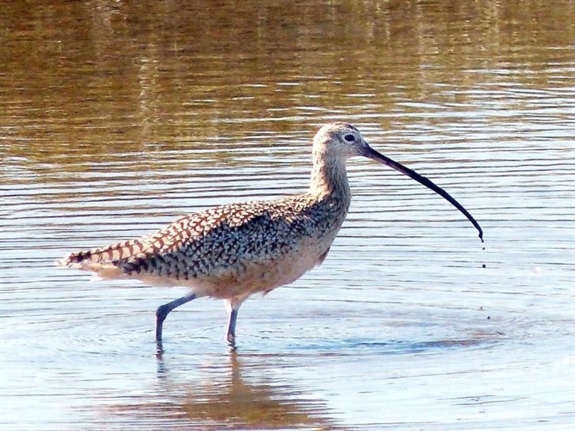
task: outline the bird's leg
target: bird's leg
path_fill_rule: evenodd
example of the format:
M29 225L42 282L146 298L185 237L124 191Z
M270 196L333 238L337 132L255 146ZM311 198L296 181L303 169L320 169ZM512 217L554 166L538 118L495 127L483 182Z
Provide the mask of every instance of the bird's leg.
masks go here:
M225 305L229 315L227 330L226 335L226 340L228 345L231 349L235 350L236 346L235 341L235 331L238 312L239 308L242 303L244 299L230 298L232 299L225 299Z
M176 308L186 303L191 301L197 297L193 293L186 296L177 299L161 306L156 310L156 335L157 353L160 354L163 352L162 341L162 335L163 323L169 313Z
M231 348L235 349L236 345L235 344L235 329L238 311L237 309L232 309L229 314L228 326L227 330L226 337L228 344Z

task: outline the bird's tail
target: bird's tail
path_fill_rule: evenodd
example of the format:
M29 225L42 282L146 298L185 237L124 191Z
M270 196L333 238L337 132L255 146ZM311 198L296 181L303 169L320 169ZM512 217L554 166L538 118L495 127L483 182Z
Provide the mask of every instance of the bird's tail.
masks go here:
M145 247L141 240L135 239L107 246L68 254L63 259L56 261L56 265L71 268L94 272L101 279L122 278L121 264L128 259L136 257L143 256L143 251Z

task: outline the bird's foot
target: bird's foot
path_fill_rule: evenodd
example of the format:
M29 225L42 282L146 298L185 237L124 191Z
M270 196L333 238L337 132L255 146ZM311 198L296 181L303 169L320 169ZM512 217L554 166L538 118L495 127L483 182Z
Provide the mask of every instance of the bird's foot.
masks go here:
M163 346L161 340L156 342L156 355L157 359L162 359L162 358L164 351Z
M230 351L236 351L237 349L237 347L235 341L235 334L229 333L226 336L226 341Z

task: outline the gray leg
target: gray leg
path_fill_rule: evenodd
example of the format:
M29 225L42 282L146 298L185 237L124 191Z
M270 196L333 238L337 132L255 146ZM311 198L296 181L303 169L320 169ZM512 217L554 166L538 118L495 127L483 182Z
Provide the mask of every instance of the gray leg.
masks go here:
M229 346L235 349L235 330L238 311L237 309L232 309L229 314L228 326L226 336L227 341Z
M162 343L162 335L163 323L169 313L176 308L186 303L191 301L197 297L193 294L189 294L189 295L182 297L171 302L163 305L159 307L156 311L156 336L157 352L159 353L163 352Z
M245 298L240 299L236 298L229 299L224 300L226 308L229 314L228 324L227 329L226 336L226 340L228 344L232 349L236 349L235 338L235 333L237 317L239 308L245 299Z

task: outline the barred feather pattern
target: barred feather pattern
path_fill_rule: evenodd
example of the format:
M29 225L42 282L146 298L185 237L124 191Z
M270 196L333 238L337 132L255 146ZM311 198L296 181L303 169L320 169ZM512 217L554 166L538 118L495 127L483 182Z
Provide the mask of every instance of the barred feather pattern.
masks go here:
M152 284L204 287L206 295L217 297L229 297L236 294L244 295L249 284L249 294L259 291L267 291L293 281L323 261L347 213L350 199L331 195L320 197L307 193L269 201L255 201L223 205L181 218L153 234L109 246L70 254L58 263L63 266L93 271L101 278L139 278Z

